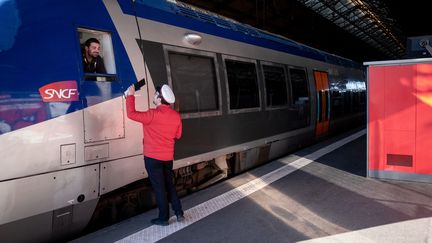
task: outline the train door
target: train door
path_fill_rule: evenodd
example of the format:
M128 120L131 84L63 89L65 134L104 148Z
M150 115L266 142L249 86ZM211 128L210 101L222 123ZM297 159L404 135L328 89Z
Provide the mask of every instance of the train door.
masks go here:
M317 110L316 133L315 132L316 137L322 136L328 133L329 126L330 108L330 101L329 86L328 73L320 71L314 71L314 75L316 87L317 106Z

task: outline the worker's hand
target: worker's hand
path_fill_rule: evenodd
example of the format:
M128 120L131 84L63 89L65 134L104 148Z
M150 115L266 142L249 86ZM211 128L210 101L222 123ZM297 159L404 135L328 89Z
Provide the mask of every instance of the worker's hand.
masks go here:
M127 93L128 97L129 95L132 96L135 94L135 89L134 85L132 85L128 88Z

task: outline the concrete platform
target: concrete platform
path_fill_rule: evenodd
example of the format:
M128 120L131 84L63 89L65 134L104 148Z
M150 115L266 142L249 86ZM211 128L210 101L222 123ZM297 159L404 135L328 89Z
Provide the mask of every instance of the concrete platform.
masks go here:
M366 132L362 130L336 137L265 165L196 193L182 198L186 220L180 223L171 218L169 226L152 226L149 221L157 215L157 208L145 213L75 240L71 242L243 242L393 242L421 242L432 243L432 184L370 179L366 177Z

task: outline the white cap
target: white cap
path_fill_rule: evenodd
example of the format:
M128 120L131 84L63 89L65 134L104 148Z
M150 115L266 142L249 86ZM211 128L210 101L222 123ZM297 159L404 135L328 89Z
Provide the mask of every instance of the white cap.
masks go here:
M129 88L127 90L126 88L126 92L125 90L123 96L125 99L127 97L129 92Z
M172 104L175 102L175 96L173 92L169 86L167 85L163 85L161 88L162 97L169 103Z

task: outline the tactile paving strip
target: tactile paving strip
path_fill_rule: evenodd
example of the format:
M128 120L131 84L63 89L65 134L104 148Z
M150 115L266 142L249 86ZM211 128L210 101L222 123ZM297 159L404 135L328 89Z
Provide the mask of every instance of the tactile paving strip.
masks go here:
M173 233L182 229L239 200L261 189L287 175L307 165L324 155L335 150L340 147L360 137L366 133L366 130L362 130L352 135L327 146L312 153L304 157L288 163L285 158L277 160L284 163L287 164L271 172L218 196L196 206L185 211L185 220L181 222L176 222L175 216L169 219L170 224L167 226L158 226L154 225L137 232L117 242L155 242L168 236Z

